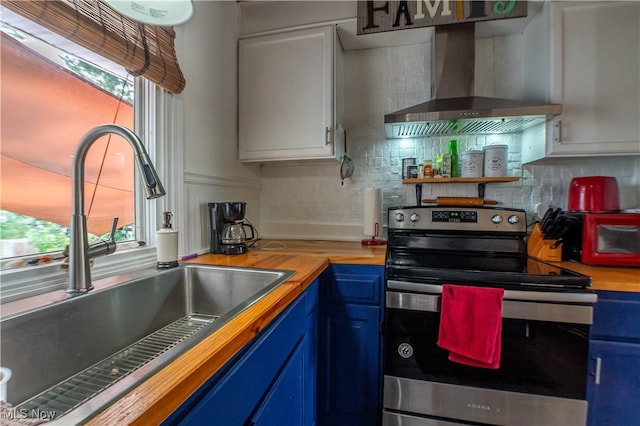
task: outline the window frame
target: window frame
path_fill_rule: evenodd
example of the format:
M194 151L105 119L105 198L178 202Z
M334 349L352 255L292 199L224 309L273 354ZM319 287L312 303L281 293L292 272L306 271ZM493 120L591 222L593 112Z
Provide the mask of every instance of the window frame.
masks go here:
M141 139L159 175L168 194L177 194L183 179L180 167L174 167L182 162L182 139L181 134L182 124L181 105L175 96L142 78L135 78L134 116L134 130ZM144 191L139 190L141 183L139 174L135 173L135 222L136 240L145 242L144 246L136 248L126 248L111 255L95 258L91 273L93 281L145 268L155 267L157 259L155 231L161 221L163 211L177 211L177 195L166 196L155 200L145 200ZM69 271L61 268L61 261L12 269L4 269L13 258L0 261L0 304L6 303L54 291L67 289ZM128 246L131 242L118 243L120 249Z

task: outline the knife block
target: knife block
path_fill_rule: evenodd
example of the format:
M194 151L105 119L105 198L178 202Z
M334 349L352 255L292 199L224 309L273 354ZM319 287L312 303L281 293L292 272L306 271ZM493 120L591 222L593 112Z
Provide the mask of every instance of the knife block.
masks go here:
M541 229L540 224L536 224L527 241L527 252L528 256L544 261L562 261L562 243L558 244L556 240L544 239Z

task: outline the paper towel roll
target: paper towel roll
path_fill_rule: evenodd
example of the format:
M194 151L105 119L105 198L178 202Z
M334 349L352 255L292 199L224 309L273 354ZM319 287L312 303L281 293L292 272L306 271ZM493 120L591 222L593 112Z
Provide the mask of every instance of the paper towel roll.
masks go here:
M363 234L370 236L379 236L382 232L382 216L381 189L377 188L368 188L364 190L364 219ZM376 226L377 225L378 230L376 233Z

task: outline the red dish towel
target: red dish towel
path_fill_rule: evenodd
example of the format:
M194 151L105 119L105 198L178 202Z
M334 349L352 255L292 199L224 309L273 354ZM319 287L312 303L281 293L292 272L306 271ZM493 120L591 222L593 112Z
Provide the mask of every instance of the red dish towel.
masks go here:
M499 368L501 349L502 305L504 289L468 286L460 286L445 284L443 288L440 325L439 330L438 346L450 351L449 360L455 362L477 367L495 369Z

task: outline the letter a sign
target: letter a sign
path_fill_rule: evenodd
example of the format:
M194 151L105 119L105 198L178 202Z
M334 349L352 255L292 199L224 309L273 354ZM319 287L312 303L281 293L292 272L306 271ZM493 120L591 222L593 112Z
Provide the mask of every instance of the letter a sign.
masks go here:
M357 9L358 35L414 28L472 22L522 17L527 17L527 1L514 0L502 1L456 0L416 0L392 1L358 0Z

